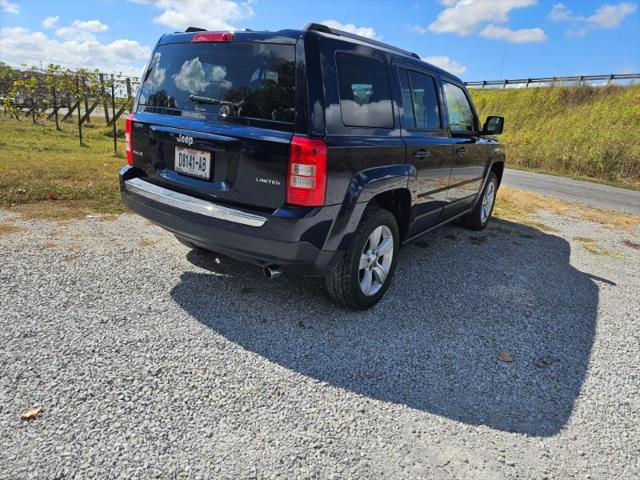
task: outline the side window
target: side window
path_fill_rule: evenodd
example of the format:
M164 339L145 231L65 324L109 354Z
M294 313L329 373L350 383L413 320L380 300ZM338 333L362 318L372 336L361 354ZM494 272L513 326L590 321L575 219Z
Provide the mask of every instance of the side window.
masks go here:
M445 97L450 129L452 133L463 133L475 131L475 124L473 111L463 90L459 87L447 82L443 82L444 92Z
M380 61L374 59L343 53L337 53L336 58L340 100L340 106L343 123L347 126L358 127L393 128L394 120L386 66Z
M405 69L399 68L398 72L400 83L403 107L404 112L402 125L403 124L404 128L415 128L415 119L414 114L413 101L411 93L411 89L408 75L410 74Z
M440 114L434 78L428 75L421 74L413 71L410 74L416 123L418 129L436 130L441 128L440 121Z

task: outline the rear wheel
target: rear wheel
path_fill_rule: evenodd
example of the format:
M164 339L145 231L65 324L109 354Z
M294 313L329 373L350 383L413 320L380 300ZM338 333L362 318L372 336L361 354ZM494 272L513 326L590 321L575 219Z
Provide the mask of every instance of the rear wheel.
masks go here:
M350 246L339 263L330 274L326 276L325 281L328 293L334 300L351 308L360 310L369 308L376 304L384 295L389 285L397 263L397 256L399 245L399 231L396 219L392 213L378 207L369 207L365 212L362 220L355 233Z
M475 230L481 230L485 228L488 223L492 213L495 203L496 196L498 188L498 179L494 172L490 172L489 177L486 183L480 199L477 203L473 211L466 215L461 217L460 222L464 227Z

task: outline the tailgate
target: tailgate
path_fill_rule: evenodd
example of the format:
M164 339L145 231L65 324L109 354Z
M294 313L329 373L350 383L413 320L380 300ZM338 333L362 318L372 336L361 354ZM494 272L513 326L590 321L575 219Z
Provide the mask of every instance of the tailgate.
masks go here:
M203 42L181 42L159 44L146 71L138 98L132 132L134 166L143 169L153 182L184 193L210 200L274 210L285 203L287 168L295 114L295 46L278 44L243 41Z
M271 209L276 209L285 203L287 170L291 137L291 133L260 128L192 120L164 115L137 113L132 127L132 148L134 152L134 166L143 169L148 177L158 184L178 191L214 201Z

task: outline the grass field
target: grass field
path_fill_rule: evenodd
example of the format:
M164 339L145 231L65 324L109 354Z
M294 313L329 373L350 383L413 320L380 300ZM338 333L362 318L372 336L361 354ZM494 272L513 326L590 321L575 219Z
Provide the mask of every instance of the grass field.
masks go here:
M114 157L111 129L97 125L83 129L86 146L79 147L76 127L72 124L62 124L62 131L56 131L53 122L33 125L30 119L19 121L0 116L0 207L18 206L24 214L36 216L75 216L90 212L112 213L125 210L120 203L117 185L117 171L126 163L123 153ZM118 138L120 152L124 151L124 138Z
M491 114L505 116L505 132L499 137L505 146L509 165L544 172L585 179L594 179L608 183L636 189L640 188L640 84L631 86L530 88L526 89L471 89L472 96L482 119Z

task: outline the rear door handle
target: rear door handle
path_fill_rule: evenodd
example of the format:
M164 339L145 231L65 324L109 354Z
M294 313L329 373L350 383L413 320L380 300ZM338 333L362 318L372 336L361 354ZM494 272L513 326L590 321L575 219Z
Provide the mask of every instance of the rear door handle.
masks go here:
M431 155L432 154L424 149L420 149L416 151L411 155L415 158L420 159L429 158Z
M464 157L466 153L466 151L464 147L461 147L456 150L457 154L461 157Z

